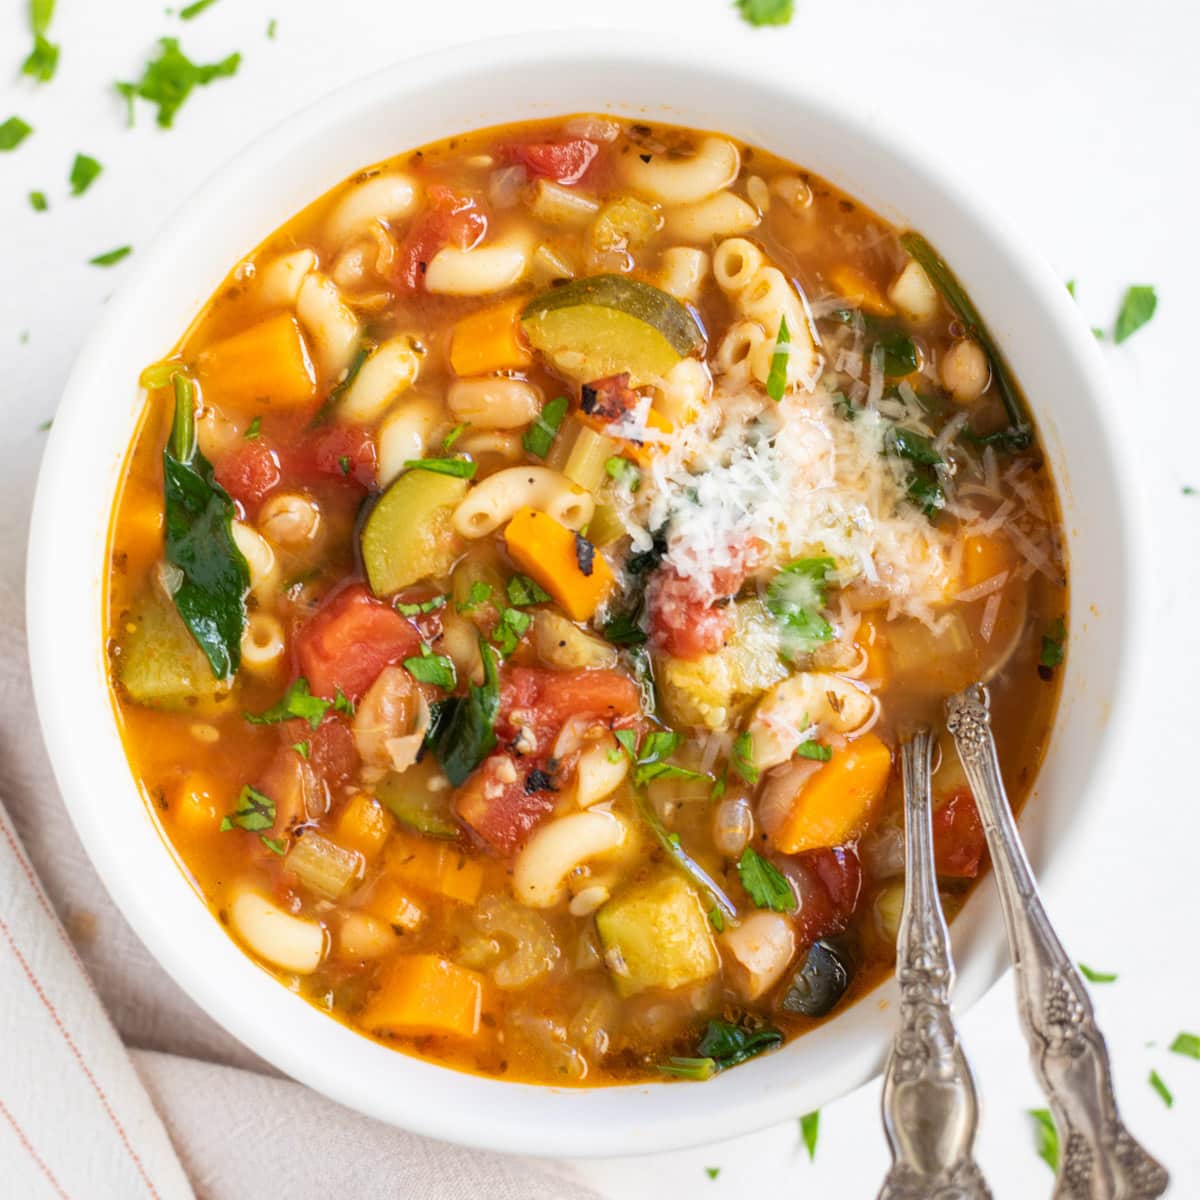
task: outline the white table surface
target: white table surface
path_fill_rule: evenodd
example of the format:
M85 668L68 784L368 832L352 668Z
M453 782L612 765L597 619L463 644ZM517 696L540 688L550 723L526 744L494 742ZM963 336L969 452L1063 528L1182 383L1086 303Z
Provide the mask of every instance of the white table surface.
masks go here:
M761 55L765 69L803 71L833 87L860 86L882 107L907 115L963 174L999 192L1013 220L1062 275L1074 279L1087 323L1109 326L1126 283L1157 284L1160 315L1131 342L1105 352L1129 415L1129 442L1153 511L1154 603L1143 616L1153 630L1154 680L1139 727L1112 732L1127 742L1118 773L1096 798L1107 818L1073 850L1074 868L1051 908L1065 941L1082 960L1121 977L1093 992L1114 1052L1119 1093L1129 1125L1173 1170L1175 1197L1200 1196L1200 1063L1165 1051L1181 1028L1200 1033L1200 954L1197 855L1200 840L1192 672L1200 662L1195 592L1200 583L1200 496L1182 495L1183 484L1200 485L1200 406L1194 366L1200 257L1195 219L1200 80L1194 61L1200 10L1179 0L1006 0L998 5L948 0L859 0L853 5L797 0L798 16L787 30L744 28L725 0L609 0L590 6L547 0L460 0L448 5L375 0L223 0L193 23L167 17L162 0L122 0L117 5L60 0L52 38L64 45L59 77L38 89L14 74L26 47L23 0L0 7L0 121L18 111L38 131L16 153L0 155L0 539L0 574L11 583L23 572L25 531L43 435L73 357L123 273L85 266L87 258L123 243L143 244L201 180L255 135L339 84L412 53L490 34L603 24L653 38L693 21L721 31L732 56ZM876 1083L824 1109L816 1162L807 1162L794 1123L698 1151L577 1165L579 1176L613 1197L793 1195L852 1197L873 1195L885 1166ZM1050 1174L1035 1154L1026 1108L1041 1106L1015 1020L1010 978L1004 979L960 1024L985 1099L979 1158L999 1197L1049 1195ZM109 82L136 76L156 36L175 34L198 62L243 51L242 71L192 97L170 133L157 130L147 107L129 132ZM104 174L83 199L67 198L66 175L80 149L104 163ZM1169 1111L1146 1083L1152 1067L1171 1085L1176 1103ZM33 188L48 192L53 210L34 216L25 198ZM277 40L264 37L271 17L278 19Z

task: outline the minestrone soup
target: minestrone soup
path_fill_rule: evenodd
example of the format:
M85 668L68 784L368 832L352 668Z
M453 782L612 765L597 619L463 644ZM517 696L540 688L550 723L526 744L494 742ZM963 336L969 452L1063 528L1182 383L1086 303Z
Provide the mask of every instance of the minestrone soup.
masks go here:
M284 225L235 267L172 354L144 371L145 407L114 514L108 599L111 678L130 763L178 860L232 938L279 980L365 1036L459 1069L551 1084L706 1078L801 1033L862 995L891 968L904 882L897 741L921 722L941 728L943 697L977 679L989 680L1007 784L1018 799L1029 789L1055 710L1066 588L1056 496L1018 388L952 271L922 236L898 230L809 172L722 135L587 116L473 133L363 169ZM980 819L944 734L935 784L935 845L944 899L953 912L986 862Z

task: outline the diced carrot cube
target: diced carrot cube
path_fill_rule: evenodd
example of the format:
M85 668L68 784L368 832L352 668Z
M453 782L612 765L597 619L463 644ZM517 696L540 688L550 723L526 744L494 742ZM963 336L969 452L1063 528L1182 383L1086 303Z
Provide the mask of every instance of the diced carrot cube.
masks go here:
M395 878L402 887L409 886L467 904L472 904L478 899L483 883L483 866L479 861L466 855L457 844L397 832L389 845L386 862L387 873Z
M285 408L306 405L313 401L316 391L316 377L304 336L296 318L289 313L280 313L210 346L200 354L196 366L202 390L210 401L239 408Z
M890 676L889 659L886 637L876 619L868 616L861 619L855 638L855 645L859 647L866 656L866 665L863 673L866 678L874 682L878 688L885 686Z
M397 957L385 971L380 987L371 997L361 1015L360 1022L366 1029L411 1035L436 1034L470 1039L479 1033L485 985L484 976L434 954L410 954Z
M516 564L548 593L574 621L583 621L590 618L616 583L611 568L592 544L545 513L526 506L517 512L505 529L505 539L508 551Z
M885 317L894 315L895 309L876 285L865 275L850 265L841 265L831 270L829 278L834 289L843 297L862 310L874 316Z
M790 810L772 836L775 847L786 854L842 845L862 831L886 786L891 771L891 751L880 738L868 732L839 750L808 779L795 796Z
M523 342L519 324L520 313L527 302L527 297L519 297L478 311L458 321L452 332L449 352L452 369L458 376L473 376L503 370L516 370L529 366L533 356Z
M425 915L420 906L394 877L384 874L374 882L362 907L369 913L391 926L411 932L419 927Z
M392 817L373 796L367 793L359 793L352 798L342 812L337 822L334 839L340 846L360 852L367 861L374 858L383 847L394 825Z
M1006 570L1011 570L1016 561L1016 555L1009 539L1002 534L984 535L969 535L964 541L961 575L961 590L965 590L989 579Z
M618 442L622 453L642 466L648 466L656 455L665 448L666 443L652 440L640 441L614 436L612 423L598 416L580 411L575 413L576 419L586 426ZM675 426L669 419L653 409L648 409L645 422L646 428L669 436L675 432Z
M170 811L174 824L195 833L214 832L218 829L221 816L217 806L221 791L215 780L204 771L193 770L185 776L172 800Z

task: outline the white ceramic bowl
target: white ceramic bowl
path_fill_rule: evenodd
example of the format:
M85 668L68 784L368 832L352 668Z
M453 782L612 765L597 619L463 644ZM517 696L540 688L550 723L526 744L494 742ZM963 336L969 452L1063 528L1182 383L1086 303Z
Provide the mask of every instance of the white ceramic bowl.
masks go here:
M105 674L102 604L107 525L120 469L142 405L136 383L140 369L171 347L233 263L297 210L362 165L458 132L501 122L592 110L727 131L813 169L893 221L920 229L939 247L983 313L1032 403L1064 504L1073 597L1064 696L1050 750L1022 824L1031 858L1044 881L1065 855L1103 762L1105 726L1121 724L1115 705L1130 693L1137 565L1132 493L1115 449L1114 420L1098 355L1060 280L1015 240L997 215L924 157L907 131L881 128L878 116L853 100L837 104L747 57L735 60L714 46L648 46L644 39L583 33L474 44L400 64L334 94L280 126L223 168L142 254L75 366L46 451L34 509L28 573L29 641L39 713L59 785L87 851L130 924L177 982L228 1030L286 1073L356 1110L424 1134L504 1151L561 1155L628 1154L710 1142L809 1112L878 1072L894 1023L895 985L885 986L811 1035L702 1085L660 1084L562 1091L472 1077L397 1053L351 1032L279 985L230 940L185 878L142 803L118 739ZM960 1009L979 997L1002 969L1005 953L994 891L984 884L954 925Z

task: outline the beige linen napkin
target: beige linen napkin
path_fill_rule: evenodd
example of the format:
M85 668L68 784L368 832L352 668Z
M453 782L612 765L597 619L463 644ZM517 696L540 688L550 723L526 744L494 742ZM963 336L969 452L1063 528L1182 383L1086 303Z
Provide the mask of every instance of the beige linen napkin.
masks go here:
M317 1200L392 1197L420 1200L590 1200L596 1195L547 1162L474 1152L393 1129L343 1108L297 1084L281 1078L202 1013L157 965L120 916L91 867L58 795L35 721L20 606L13 591L0 582L0 960L0 1196L81 1200L185 1200L194 1194L202 1200Z

